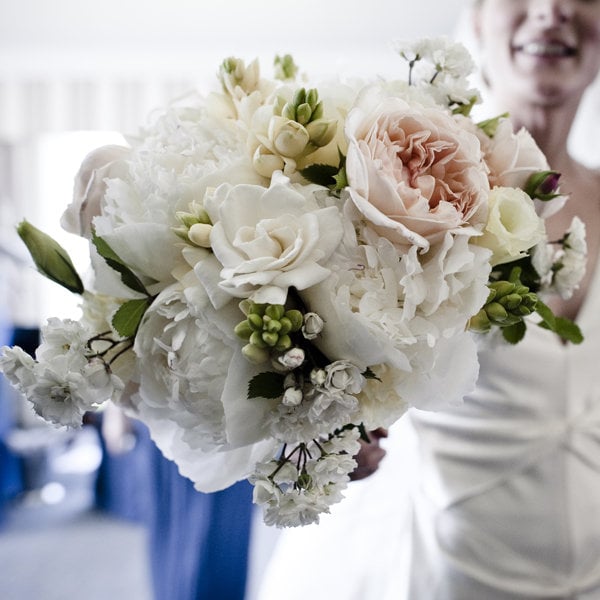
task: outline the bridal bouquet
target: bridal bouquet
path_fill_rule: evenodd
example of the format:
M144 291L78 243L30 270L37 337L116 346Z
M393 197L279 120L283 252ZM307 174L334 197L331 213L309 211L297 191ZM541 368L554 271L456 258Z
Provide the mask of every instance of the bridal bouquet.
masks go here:
M276 58L274 79L261 78L258 65L229 57L219 70L220 89L205 96L193 94L172 105L126 147L103 147L87 157L76 180L75 199L63 217L63 227L90 239L92 270L85 287L62 247L25 221L18 228L40 271L82 297L82 317L79 321L50 319L42 330L43 340L34 359L18 348L4 348L0 364L7 378L31 400L36 412L50 422L70 426L81 424L82 416L110 399L147 424L157 445L201 491L215 491L248 477L268 524L291 526L313 522L340 498L356 463L354 458L367 431L394 423L410 406L432 410L458 401L473 388L478 374L477 337L493 329L515 344L524 334L527 323L537 322L576 342L580 335L573 324L554 317L539 296L548 289L570 295L580 276L585 254L584 231L579 221L555 245L546 239L544 217L559 206L558 177L526 131L515 133L504 115L479 124L469 114L479 95L466 81L473 64L465 49L443 40L417 42L399 49L407 74L395 81L296 83L297 69L290 56Z

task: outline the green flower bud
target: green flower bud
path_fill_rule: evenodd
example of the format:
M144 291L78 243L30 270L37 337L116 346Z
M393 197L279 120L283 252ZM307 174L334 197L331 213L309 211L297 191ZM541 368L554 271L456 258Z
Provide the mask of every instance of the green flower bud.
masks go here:
M189 229L191 226L201 221L193 214L188 212L181 211L177 211L175 215L177 219L181 222L183 226Z
M264 343L265 344L270 347L275 347L279 339L279 334L270 332L266 331L265 330L262 334L262 339Z
M263 336L262 332L257 331L253 331L253 333L251 334L249 342L253 345L258 347L259 348L267 348L267 343L263 340Z
M275 74L275 78L283 80L295 79L298 71L298 68L290 54L286 54L283 56L276 56L274 60Z
M266 313L265 312L267 305L262 303L251 302L249 312L262 316Z
M310 105L306 103L302 103L297 107L296 112L296 121L305 126L311 120L312 112Z
M252 304L248 299L244 299L240 301L238 305L243 314L247 316L251 311L250 309Z
M82 294L84 290L83 284L67 252L52 238L25 220L17 226L17 232L27 247L32 258L37 268L43 275L74 293Z
M334 120L325 120L322 119L313 121L306 126L306 130L310 138L310 142L316 146L322 147L330 143L335 137L337 130L337 122Z
M234 329L234 333L239 337L244 340L249 340L253 332L252 328L247 320L245 320L237 324Z
M254 313L249 313L247 319L250 328L254 331L262 331L264 322L262 317L258 314Z
M265 323L265 328L267 332L274 333L278 333L281 329L281 325L280 321L274 320L272 319Z
M516 293L512 293L501 297L497 301L509 311L513 310L521 304L522 300L522 296Z
M296 107L306 102L306 92L305 88L299 88L294 94L292 101L292 104Z
M311 120L314 121L321 119L323 116L324 111L322 102L317 102L312 111L312 116ZM311 106L312 108L312 103Z
M470 319L468 326L469 329L480 333L484 333L488 332L491 328L491 322L484 309L482 309Z
M508 313L502 305L497 302L492 302L483 307L487 315L492 322L503 321L507 319Z
M285 334L286 335L279 335L277 342L275 346L275 350L280 351L284 351L289 350L292 346L292 341L289 335Z
M312 477L306 472L302 472L299 476L297 480L297 484L299 488L307 490L312 486Z
M298 331L301 329L303 322L303 316L300 310L292 309L285 312L285 317L289 319L292 327L290 331Z
M246 344L242 349L242 353L245 357L248 360L254 364L260 364L265 362L269 360L270 356L269 350L264 349L252 344Z
M495 298L499 298L512 293L515 292L517 286L515 284L508 281L503 280L501 281L493 282L488 286L496 292Z
M288 317L283 316L279 321L281 328L279 332L280 336L286 335L290 332L292 331L292 323Z
M316 107L323 104L319 102L318 91L315 87L308 90L306 97L306 101L310 106L313 113L318 108ZM321 108L322 111L322 105Z
M293 121L297 120L296 119L296 110L294 105L290 103L286 103L283 108L281 112L281 116L286 119Z
M278 321L284 316L285 312L285 306L278 304L274 305L268 305L265 310L265 314L269 316L270 318Z
M547 201L552 199L560 195L557 191L560 177L560 173L550 170L534 173L530 176L525 185L524 191L532 198Z

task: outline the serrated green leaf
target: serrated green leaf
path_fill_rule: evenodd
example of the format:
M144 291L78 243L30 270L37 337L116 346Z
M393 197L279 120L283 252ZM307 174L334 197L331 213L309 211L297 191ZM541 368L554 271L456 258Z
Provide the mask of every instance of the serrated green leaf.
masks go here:
M522 340L525 335L526 331L526 325L522 320L512 325L502 328L502 334L504 338L508 343L512 344L516 344Z
M334 189L339 191L343 189L349 185L347 178L346 169L344 165L334 177L335 185Z
M107 264L121 275L121 279L124 284L132 290L150 296L145 286L135 274L122 260L114 251L106 241L92 232L92 241L100 256L104 259Z
M299 171L303 177L312 183L328 187L335 185L335 177L338 172L339 168L334 166L322 164L313 164Z
M284 392L284 382L285 376L279 373L270 371L268 372L263 372L253 377L250 381L248 387L248 399L251 399L259 397L270 399L275 399L281 397Z
M121 305L113 317L112 324L118 334L125 338L129 338L134 337L145 313L152 301L151 297L150 298L138 299L130 300Z
M374 373L370 367L367 367L365 371L361 374L367 379L374 379L380 381L382 380Z

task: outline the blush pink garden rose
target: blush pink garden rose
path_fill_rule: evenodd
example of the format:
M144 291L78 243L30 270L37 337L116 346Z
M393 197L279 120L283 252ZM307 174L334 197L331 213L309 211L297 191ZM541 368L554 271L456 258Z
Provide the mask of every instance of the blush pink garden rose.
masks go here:
M348 149L346 166L350 198L369 225L376 233L397 245L411 244L426 248L446 231L456 231L468 225L475 226L486 222L486 203L489 185L478 138L474 133L460 126L448 111L436 106L424 107L397 97L382 97L376 91L360 98L348 117L345 131L348 139Z

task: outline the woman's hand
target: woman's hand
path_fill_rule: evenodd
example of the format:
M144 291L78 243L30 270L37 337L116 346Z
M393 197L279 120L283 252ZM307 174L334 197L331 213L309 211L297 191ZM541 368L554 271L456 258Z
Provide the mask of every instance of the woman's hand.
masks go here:
M379 464L386 454L386 450L380 446L380 439L388 437L388 431L384 428L379 428L372 431L368 432L369 442L361 440L361 448L358 453L354 458L357 462L357 467L350 475L350 479L354 481L363 479L371 475L379 468Z

